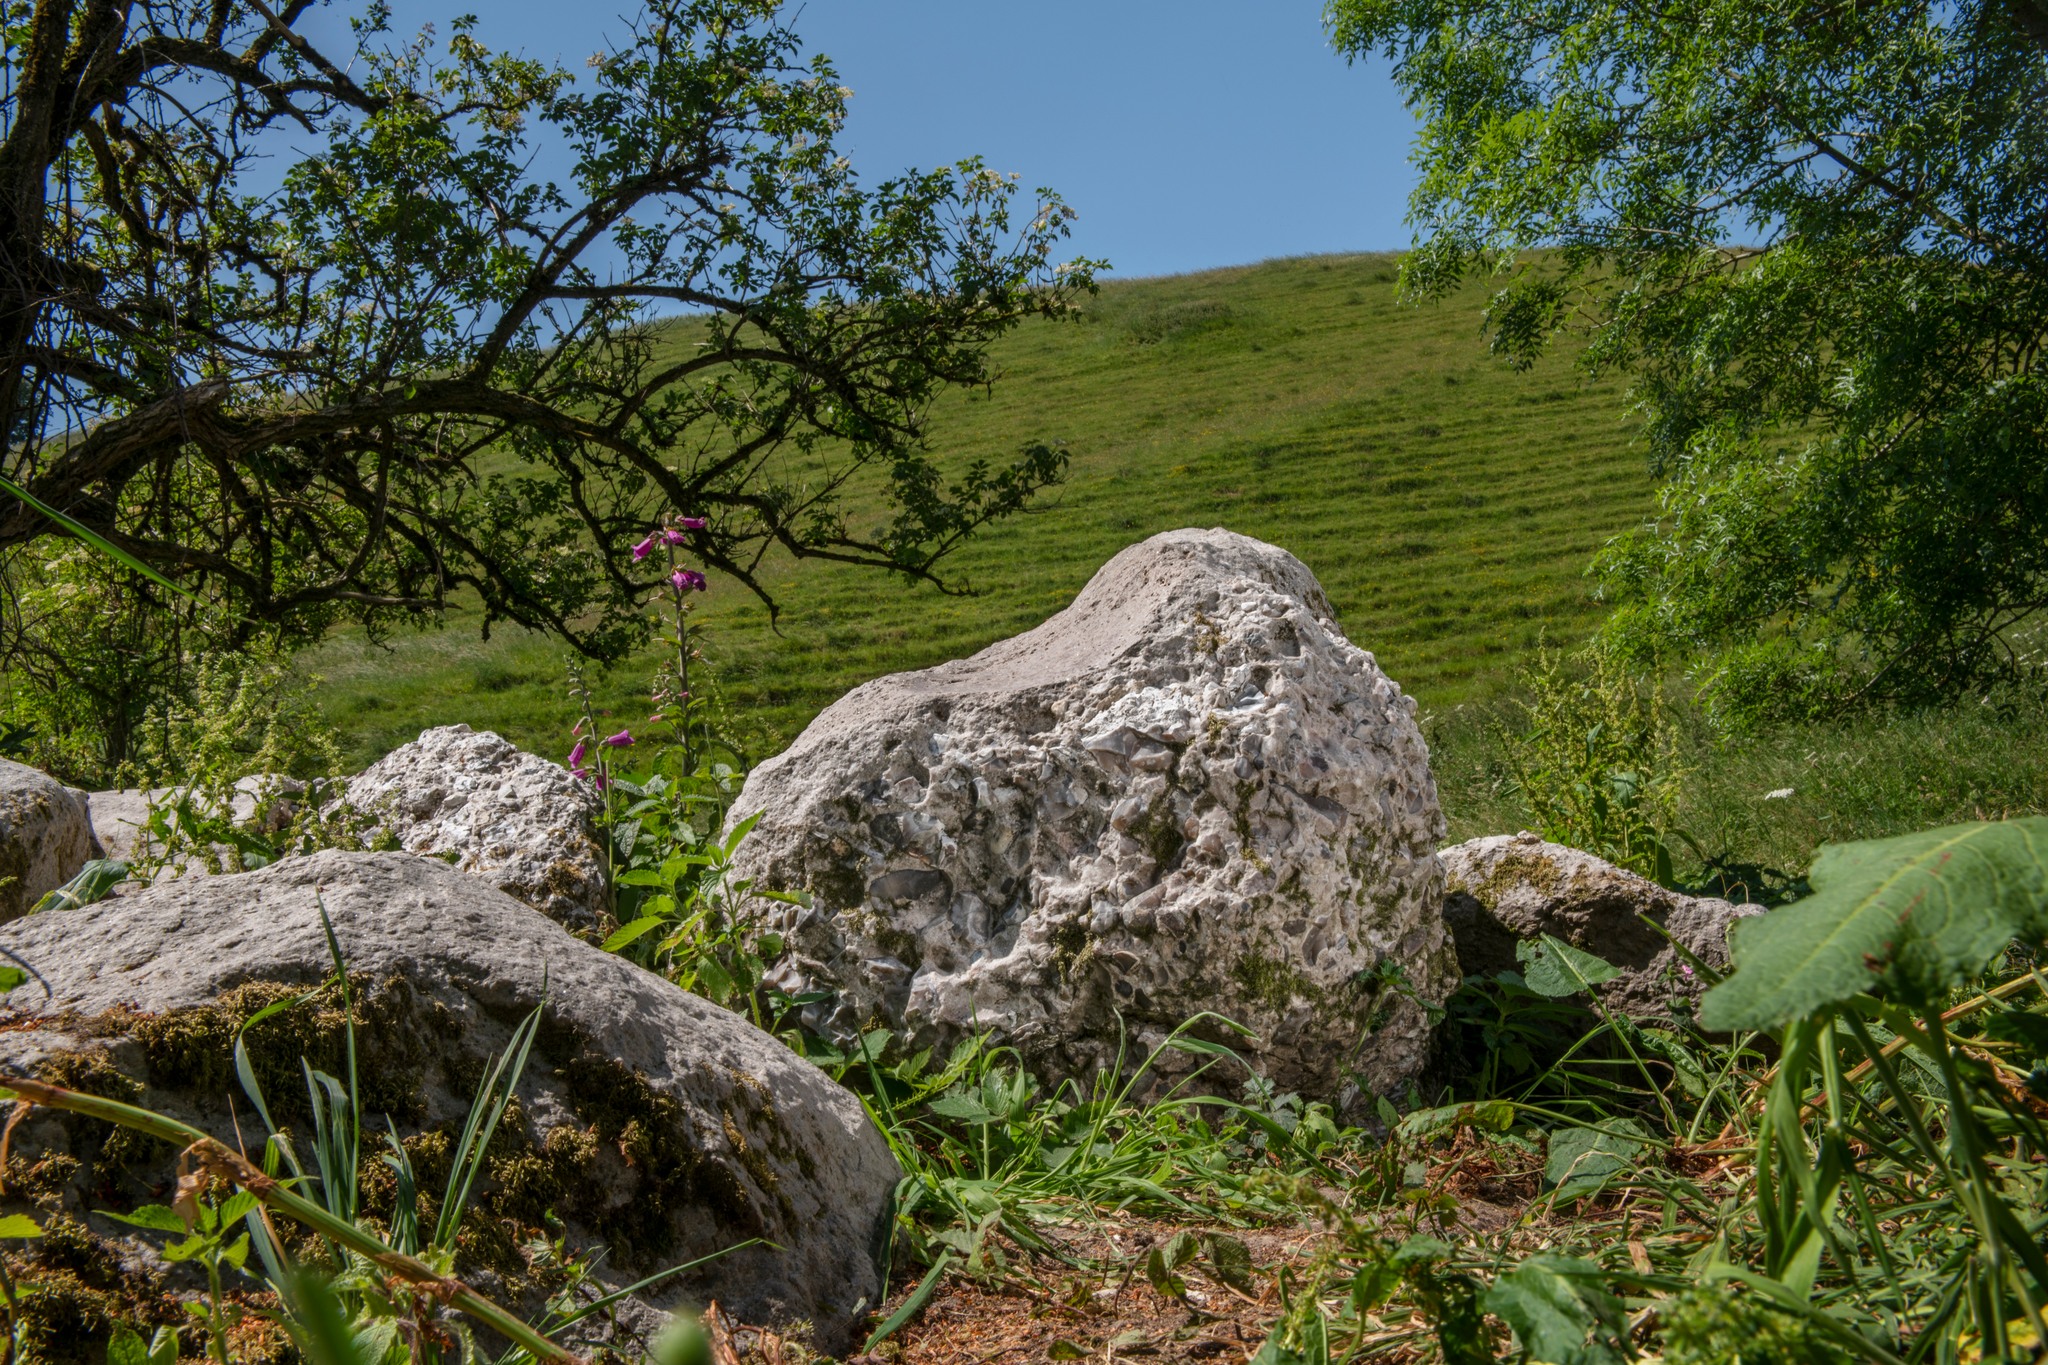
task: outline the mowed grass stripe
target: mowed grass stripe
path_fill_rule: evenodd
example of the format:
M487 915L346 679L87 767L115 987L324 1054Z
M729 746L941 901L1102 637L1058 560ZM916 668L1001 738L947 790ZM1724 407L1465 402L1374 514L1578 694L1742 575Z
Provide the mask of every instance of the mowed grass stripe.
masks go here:
M1479 291L1419 310L1396 299L1389 257L1294 259L1176 278L1110 284L1075 323L1029 325L1000 346L1002 378L991 393L950 395L933 415L932 444L946 456L1003 458L1033 439L1064 439L1073 455L1070 480L1036 511L989 530L954 557L950 572L976 591L964 599L831 564L772 562L766 577L784 607L779 634L758 602L722 583L704 601L711 661L725 698L764 751L780 746L819 710L863 679L967 654L1057 612L1115 551L1164 529L1219 525L1286 546L1321 577L1347 632L1430 708L1496 696L1539 637L1577 639L1598 620L1584 566L1602 542L1650 514L1653 488L1630 438L1619 385L1583 382L1565 357L1518 374L1488 359L1478 325ZM566 724L559 644L503 627L485 644L459 612L444 632L400 638L386 651L340 636L309 655L354 760L366 761L429 725L462 720L548 752ZM626 718L640 713L647 663L617 669L600 689L606 709Z

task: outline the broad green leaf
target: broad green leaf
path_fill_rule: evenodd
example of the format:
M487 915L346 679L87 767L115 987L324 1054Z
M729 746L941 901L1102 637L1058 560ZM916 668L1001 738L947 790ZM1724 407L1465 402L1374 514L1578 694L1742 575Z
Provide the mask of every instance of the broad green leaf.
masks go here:
M1199 1240L1193 1233L1183 1230L1164 1243L1151 1248L1146 1258L1145 1273L1154 1290L1163 1297L1178 1298L1186 1294L1187 1286L1177 1271L1194 1258L1199 1249Z
M1090 1353L1083 1347L1067 1339L1057 1339L1047 1348L1047 1359L1055 1361L1074 1361L1088 1359Z
M1616 1329L1622 1319L1622 1305L1605 1285L1605 1273L1596 1264L1571 1257L1540 1254L1528 1257L1498 1279L1485 1293L1481 1305L1513 1328L1528 1359L1551 1365L1622 1365L1627 1360Z
M1414 1112L1402 1119L1396 1131L1397 1139L1404 1142L1422 1141L1448 1131L1469 1127L1497 1133L1506 1131L1513 1125L1515 1108L1509 1101L1494 1100L1459 1104Z
M1890 839L1826 846L1818 853L1809 876L1814 894L1793 905L1736 923L1729 938L1735 972L1702 998L1701 1025L1717 1031L1772 1028L1884 985L1931 995L1975 974L2015 937L2048 937L2048 816L2016 820L1958 825Z
M647 916L633 921L621 927L605 940L602 946L604 951L615 952L661 926L665 922L661 916Z
M9 993L29 980L28 975L23 969L10 965L0 965L0 996Z
M43 1230L31 1217L21 1214L0 1215L0 1239L21 1239L36 1238L43 1235Z
M1630 1119L1612 1119L1602 1124L1605 1130L1589 1128L1562 1129L1550 1135L1544 1179L1556 1188L1557 1198L1572 1199L1595 1193L1612 1178L1633 1169L1647 1148L1646 1136L1640 1126Z
M106 1365L151 1365L148 1348L141 1337L126 1325L116 1325L106 1349Z
M112 889L126 879L130 870L129 863L120 860L94 859L86 862L75 876L62 886L44 894L29 911L30 915L59 910L67 910L94 903L105 898Z
M166 1206L150 1204L139 1207L131 1214L122 1214L105 1210L99 1211L101 1215L129 1225L151 1230L182 1234L187 1231L186 1224L176 1213Z
M1529 988L1547 997L1564 998L1615 979L1620 974L1618 969L1598 957L1547 933L1534 940L1522 940L1516 947L1517 957L1524 965L1524 979Z
M929 1111L939 1116L970 1124L983 1125L996 1122L999 1116L991 1111L973 1096L956 1091L939 1096L927 1104Z
M1211 1272L1218 1281L1241 1292L1251 1292L1255 1284L1255 1270L1250 1249L1244 1241L1224 1233L1211 1233L1203 1238L1203 1247Z

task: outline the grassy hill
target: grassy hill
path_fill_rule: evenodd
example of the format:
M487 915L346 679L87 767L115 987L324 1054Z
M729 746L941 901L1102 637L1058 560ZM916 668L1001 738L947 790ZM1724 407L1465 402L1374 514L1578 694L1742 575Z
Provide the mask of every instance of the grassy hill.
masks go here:
M1077 323L1030 325L1003 342L1002 378L991 394L952 394L932 422L939 450L1002 457L1032 439L1064 439L1074 460L1068 484L1040 510L996 528L962 550L951 567L975 592L963 598L828 564L782 562L768 577L785 607L779 635L750 596L718 584L706 600L710 662L733 711L770 752L848 688L868 678L969 653L1052 615L1120 548L1166 528L1220 525L1288 547L1320 576L1349 634L1431 709L1496 696L1538 638L1576 640L1598 619L1583 571L1593 550L1650 511L1651 483L1630 442L1618 383L1586 383L1563 357L1519 375L1487 357L1478 325L1481 292L1419 309L1396 300L1391 257L1308 258L1107 286ZM431 725L463 720L549 753L567 724L560 645L502 627L487 643L458 612L445 630L373 648L350 636L334 639L308 657L353 761L365 762ZM626 664L603 683L604 705L625 718L640 715L646 667Z

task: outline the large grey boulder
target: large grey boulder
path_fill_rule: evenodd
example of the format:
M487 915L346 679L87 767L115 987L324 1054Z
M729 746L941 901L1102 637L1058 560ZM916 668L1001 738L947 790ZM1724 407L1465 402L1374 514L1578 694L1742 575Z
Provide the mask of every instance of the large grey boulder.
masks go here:
M480 877L574 931L597 935L610 927L607 861L592 822L598 807L591 790L561 766L519 749L496 734L460 724L427 730L348 781L347 802L387 830L406 852L451 858L459 869Z
M1413 1073L1426 1057L1426 1010L1456 984L1433 849L1444 827L1412 701L1342 634L1313 574L1286 551L1221 529L1161 534L1111 559L1064 612L969 659L864 684L821 714L787 751L752 772L733 815L764 814L738 853L737 872L774 888L809 890L814 904L773 910L792 950L776 979L790 989L832 991L805 1022L843 1040L878 1022L940 1046L982 1029L1018 1047L1045 1077L1086 1076L1116 1056L1121 1018L1139 1055L1184 1021L1210 1010L1257 1031L1250 1060L1284 1088L1350 1101L1354 1077L1381 1091Z
M766 1240L642 1296L661 1309L715 1299L742 1320L767 1325L809 1321L826 1350L845 1346L861 1305L878 1302L882 1252L899 1168L855 1097L745 1020L578 940L527 907L444 864L403 854L326 851L242 875L171 882L123 900L27 919L0 931L0 942L42 978L12 993L13 1019L0 1036L0 1064L109 1093L109 1087L236 1142L229 1106L234 1031L256 1008L319 983L332 969L318 910L324 905L360 993L366 1141L376 1144L390 1114L422 1171L443 1164L486 1062L546 993L544 1020L474 1215L457 1270L488 1291L527 1303L551 1284L518 1250L557 1216L577 1248L609 1247L598 1278L609 1285L758 1238ZM104 1130L41 1110L12 1132L10 1170L73 1172L43 1198L81 1218L110 1198L164 1201L177 1154L144 1142L106 1146ZM297 1057L340 1071L339 1012L332 994L252 1028L249 1046L279 1121L304 1123ZM262 1135L250 1105L237 1094L234 1112L252 1151ZM96 1217L87 1225L108 1240L123 1229ZM392 1198L388 1182L369 1193L372 1211Z
M1737 919L1762 912L1759 907L1679 894L1588 853L1523 833L1479 838L1441 851L1445 877L1444 915L1455 935L1460 968L1467 976L1519 969L1516 944L1547 932L1618 967L1622 975L1598 988L1604 1004L1632 1016L1663 1012L1674 999L1696 997L1705 986L1671 945L1673 938L1711 967L1727 968L1727 929Z
M68 787L36 769L12 761L0 760L0 923L24 915L45 894L70 880L97 852L85 794Z

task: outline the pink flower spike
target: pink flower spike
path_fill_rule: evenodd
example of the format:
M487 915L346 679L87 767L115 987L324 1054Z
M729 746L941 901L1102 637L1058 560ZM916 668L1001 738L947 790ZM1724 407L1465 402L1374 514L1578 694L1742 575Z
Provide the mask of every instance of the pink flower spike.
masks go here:
M568 756L568 765L573 771L580 770L587 751L586 743L580 738Z
M703 530L708 526L707 518L697 517L681 517L678 522L684 530Z
M670 577L670 581L680 591L704 591L707 587L707 581L701 573L684 569L677 569Z
M648 724L657 724L661 723L665 720L665 716L660 713L656 713L648 718Z
M656 538L653 534L649 537L633 547L632 554L635 563L643 560L654 551Z
M617 748L631 746L634 742L629 730L622 730L616 734L599 741L602 746Z
M675 546L686 544L686 538L682 531L671 528L663 532L663 538L668 545Z

